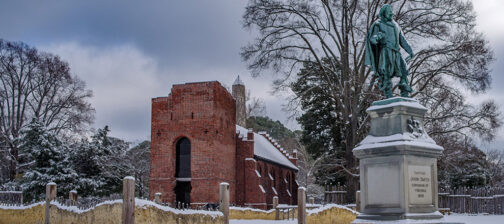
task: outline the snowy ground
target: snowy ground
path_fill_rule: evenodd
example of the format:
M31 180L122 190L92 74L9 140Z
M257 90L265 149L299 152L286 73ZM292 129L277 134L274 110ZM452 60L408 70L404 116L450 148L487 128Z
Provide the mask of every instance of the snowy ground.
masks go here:
M468 224L499 224L504 223L504 215L478 215L456 214L451 214L453 215L448 215L444 217L444 222L456 222ZM262 220L230 220L230 224L297 224L297 220L284 220L280 221ZM418 223L418 221L408 221L403 223Z

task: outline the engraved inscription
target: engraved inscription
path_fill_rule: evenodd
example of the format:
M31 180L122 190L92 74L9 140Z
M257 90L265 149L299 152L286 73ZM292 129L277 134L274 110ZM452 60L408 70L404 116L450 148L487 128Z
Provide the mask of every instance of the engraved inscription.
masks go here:
M409 194L410 204L432 204L432 184L433 182L431 172L431 166L417 166L411 165L408 166L409 188Z

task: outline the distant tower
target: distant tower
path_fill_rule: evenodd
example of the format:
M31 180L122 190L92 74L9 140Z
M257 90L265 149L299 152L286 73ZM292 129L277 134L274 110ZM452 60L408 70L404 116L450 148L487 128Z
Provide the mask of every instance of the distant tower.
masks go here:
M234 82L232 86L232 95L236 102L236 124L242 126L242 127L246 127L246 103L245 90L245 86L239 76L238 76Z

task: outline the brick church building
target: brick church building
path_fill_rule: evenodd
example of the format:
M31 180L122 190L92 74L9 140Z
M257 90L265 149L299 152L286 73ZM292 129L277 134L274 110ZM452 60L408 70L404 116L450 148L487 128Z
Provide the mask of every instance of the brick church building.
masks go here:
M251 129L246 129L245 86L238 77L232 86L232 95L218 81L190 83L174 85L169 96L152 99L150 187L150 198L153 199L155 193L162 192L161 200L166 203L190 203L191 207L203 206L209 204L217 204L219 200L219 183L227 181L230 185L230 202L235 205L265 209L272 208L272 198L277 195L281 204L297 204L297 189L296 174L298 170L296 153L290 154L265 132L254 133Z

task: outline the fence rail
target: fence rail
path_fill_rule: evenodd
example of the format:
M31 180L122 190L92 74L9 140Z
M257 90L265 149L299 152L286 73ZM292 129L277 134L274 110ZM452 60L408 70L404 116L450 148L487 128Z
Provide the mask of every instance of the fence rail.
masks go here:
M438 207L442 209L448 209L452 212L459 213L477 213L500 214L504 214L504 188L496 187L484 187L482 188L464 188L452 189L440 188L438 195L439 200L438 203Z
M458 213L473 213L504 214L504 187L481 187L479 188L458 188L454 189L448 188L439 188L438 199L438 206L440 210L448 211ZM338 183L337 185L327 186L325 187L324 198L325 203L347 204L352 202L347 202L345 197L347 193L345 186Z
M23 195L21 187L0 187L0 203L22 205L23 201Z
M324 198L324 202L326 203L345 204L349 204L346 200L346 193L347 195L346 187L345 185L341 185L338 181L337 185L328 185L325 187Z

